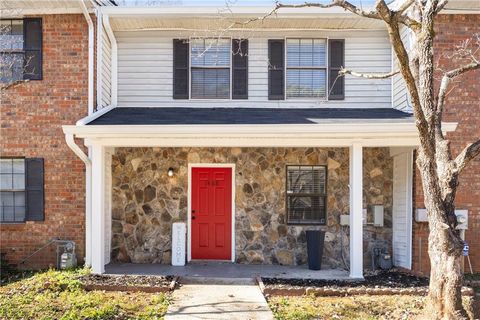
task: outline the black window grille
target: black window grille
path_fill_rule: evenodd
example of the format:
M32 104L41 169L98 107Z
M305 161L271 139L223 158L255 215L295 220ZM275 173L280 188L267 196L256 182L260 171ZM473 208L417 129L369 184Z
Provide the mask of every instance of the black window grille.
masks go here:
M287 168L286 204L287 210L287 224L317 225L326 225L327 179L327 170L326 166L289 166Z

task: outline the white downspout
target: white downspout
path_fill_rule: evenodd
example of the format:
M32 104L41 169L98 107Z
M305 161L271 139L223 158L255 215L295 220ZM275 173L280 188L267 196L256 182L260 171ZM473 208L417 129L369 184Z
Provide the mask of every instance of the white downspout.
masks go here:
M80 7L87 22L88 26L88 115L92 114L94 111L94 25L87 8L83 0L79 0Z
M103 43L103 33L102 18L102 14L100 10L96 10L97 26L97 37L96 41L97 47L96 52L97 50L97 57L96 62L97 66L96 71L96 82L97 84L96 89L97 111L105 107L103 104L103 89L102 85L103 81L103 50L104 52Z
M73 134L66 134L66 142L69 147L85 164L86 169L85 178L85 188L86 192L85 197L85 234L86 232L85 241L85 266L91 266L91 251L92 247L91 234L92 209L91 200L91 185L92 171L91 160L75 142ZM88 109L88 115L94 114L94 24L91 18L88 10L83 0L78 0L80 7L88 25L88 103L87 101ZM88 152L90 156L90 147Z
M91 250L92 246L91 235L92 208L91 203L91 173L92 171L91 160L75 142L73 133L65 133L65 139L67 144L72 151L85 163L86 171L86 186L85 209L86 220L85 229L86 236L85 239L85 266L91 266Z

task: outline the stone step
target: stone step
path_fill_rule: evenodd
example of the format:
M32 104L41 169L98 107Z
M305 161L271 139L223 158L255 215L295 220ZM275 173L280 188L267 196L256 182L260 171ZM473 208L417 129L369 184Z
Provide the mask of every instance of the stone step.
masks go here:
M193 276L180 276L177 282L181 284L199 284L222 285L257 285L255 278L242 278L220 277L215 277Z

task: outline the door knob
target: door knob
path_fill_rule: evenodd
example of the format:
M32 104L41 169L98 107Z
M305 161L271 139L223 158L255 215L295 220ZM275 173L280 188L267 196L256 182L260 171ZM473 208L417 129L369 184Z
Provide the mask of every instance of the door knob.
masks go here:
M195 218L195 216L192 216L191 219L194 220Z

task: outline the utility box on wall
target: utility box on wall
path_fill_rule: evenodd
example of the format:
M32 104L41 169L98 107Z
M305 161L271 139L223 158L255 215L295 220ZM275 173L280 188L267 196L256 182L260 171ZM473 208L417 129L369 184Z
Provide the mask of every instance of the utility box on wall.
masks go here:
M173 266L184 266L185 264L186 256L185 258L186 252L186 224L182 222L177 222L172 224L172 253L171 257Z
M384 225L384 206L382 205L373 205L372 208L373 213L374 221L373 225L377 227L383 227Z

